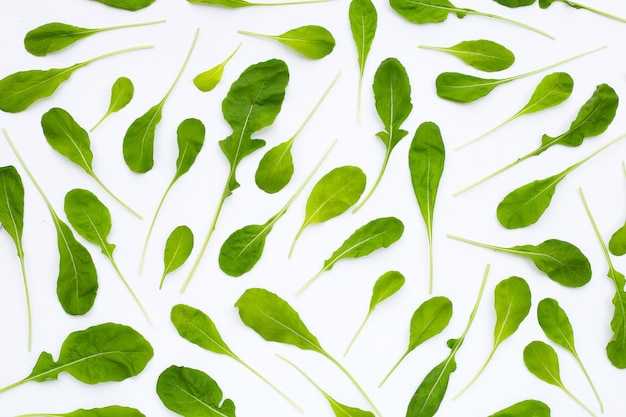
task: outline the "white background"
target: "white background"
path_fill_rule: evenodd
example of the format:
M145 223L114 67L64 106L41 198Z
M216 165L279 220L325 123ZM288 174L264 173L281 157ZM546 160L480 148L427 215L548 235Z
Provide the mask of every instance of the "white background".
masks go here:
M55 231L48 210L4 139L0 140L0 165L16 165L26 188L24 241L34 320L33 350L26 351L26 313L21 274L12 240L0 232L0 387L28 376L41 350L56 356L68 333L108 321L132 325L152 343L156 355L141 375L123 382L87 386L64 374L55 382L27 384L0 395L1 416L40 412L58 413L116 404L136 407L150 417L174 415L162 405L154 390L158 375L171 364L194 367L208 373L236 404L238 416L293 416L302 415L237 362L200 349L179 337L169 320L170 307L180 302L199 308L212 317L231 349L295 399L310 417L333 415L324 398L292 368L274 355L278 352L298 364L340 402L368 410L367 403L339 370L315 353L265 341L242 324L233 305L247 287L264 287L286 298L327 351L341 360L360 382L386 417L405 416L407 404L426 373L447 356L446 339L458 337L465 327L487 263L492 267L478 315L457 357L458 364L438 416L486 416L529 397L547 402L556 416L582 416L586 413L561 391L529 374L522 361L522 349L532 340L546 340L536 321L536 304L545 297L555 297L568 314L575 330L577 347L605 403L605 416L620 416L626 408L623 388L626 375L609 363L604 350L611 337L613 283L606 277L607 265L577 192L582 186L605 240L624 222L626 199L622 163L626 142L621 142L573 172L559 186L550 207L536 225L511 232L496 221L494 208L507 193L528 182L557 173L626 131L623 108L606 132L575 149L557 147L460 196L451 193L538 147L542 135L563 133L599 83L608 83L623 97L626 72L626 25L557 3L545 11L536 6L511 10L487 0L460 1L456 5L504 15L542 28L556 37L556 41L509 24L474 16L421 26L408 23L384 2L376 1L380 23L365 70L361 123L356 123L357 60L348 20L348 1L268 8L228 9L190 4L182 0L161 0L135 14L87 0L3 0L0 6L0 77L22 70L65 67L117 49L151 43L155 48L109 58L77 71L51 98L42 100L21 114L0 113L0 127L7 129L61 218L64 194L76 187L92 189L111 210L113 226L109 241L116 244L115 258L155 322L149 325L98 248L84 240L98 268L100 289L93 309L82 318L65 315L54 295L58 263ZM230 233L246 224L263 223L283 206L333 139L339 141L313 181L338 165L358 165L373 182L385 151L375 134L383 127L374 109L371 82L378 64L387 57L397 57L409 72L414 109L403 126L410 133L396 148L378 190L361 210L306 229L291 260L286 260L289 243L301 224L310 184L268 236L264 256L251 272L238 279L228 277L217 268L218 248ZM473 104L456 104L437 98L433 81L441 71L457 71L481 75L450 55L416 48L419 44L449 46L468 39L491 39L507 46L517 55L515 65L493 78L516 75L602 45L607 48L560 67L576 80L571 98L556 108L521 118L461 152L452 149L502 121L523 107L544 73L504 85ZM216 143L231 132L221 113L221 103L231 84L247 66L271 58L285 59L291 73L283 108L273 125L255 135L268 141L268 146L242 161L237 174L241 187L227 200L207 252L185 295L178 292L207 232L229 168ZM446 295L454 304L454 317L443 333L412 352L381 389L376 385L407 347L411 314L429 296L426 234L408 176L407 151L417 125L427 120L439 124L448 152L435 213L435 295ZM128 107L112 116L91 135L95 173L145 218L140 222L101 191L91 178L47 145L40 126L40 116L52 107L64 107L83 127L90 128L107 109L112 83L121 75L135 83L135 97ZM591 260L594 278L585 287L571 290L553 282L535 269L532 262L447 239L449 233L501 246L536 244L553 237L575 243ZM450 399L477 371L491 348L494 321L493 289L499 281L513 275L524 277L532 289L533 309L516 334L502 344L488 368L470 390L454 402ZM122 159L122 139L129 124L163 97L184 59L197 27L201 28L198 43L181 80L166 103L156 136L154 169L143 175L131 173ZM341 261L297 299L292 295L354 230L374 218L395 215L406 224L401 241L364 259ZM287 188L275 196L258 191L252 177L264 151L292 136L338 70L341 78L294 145L295 176ZM164 189L174 174L177 125L189 116L201 119L208 129L205 145L192 169L174 187L157 222L143 274L138 273L140 255L149 222ZM22 47L24 33L41 24L58 21L85 27L99 27L167 18L166 24L98 34L45 58L30 56ZM323 24L338 40L333 54L314 62L273 41L239 35L237 28L274 35L305 24ZM189 262L168 277L163 290L158 290L165 238L178 224L188 224L196 235L196 247ZM367 310L374 281L387 270L400 270L408 280L400 292L377 308L347 358L341 355ZM595 412L599 410L591 389L571 355L557 346L564 384ZM243 40L243 47L227 66L222 83L211 93L200 93L191 78L221 61ZM608 0L587 1L591 5L626 17L626 5ZM618 270L626 270L624 259L613 259Z

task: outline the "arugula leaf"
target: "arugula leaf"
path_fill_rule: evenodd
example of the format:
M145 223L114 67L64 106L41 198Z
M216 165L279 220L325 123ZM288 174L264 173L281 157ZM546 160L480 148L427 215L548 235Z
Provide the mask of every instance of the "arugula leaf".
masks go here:
M131 80L126 77L119 77L114 83L112 87L109 108L99 121L89 130L92 132L109 116L113 113L118 111L126 107L132 99L134 94L134 86Z
M582 4L571 0L539 0L539 4L540 8L545 9L552 5L555 2L561 2L575 9L583 9L602 16L625 23L626 23L626 18L620 17Z
M133 11L139 10L147 7L152 4L156 0L95 0L108 6Z
M230 55L218 65L195 76L193 80L194 85L202 92L208 92L214 89L221 80L226 64L230 61L240 48L242 44L241 42Z
M224 202L239 185L236 179L236 170L242 159L265 145L265 141L261 139L253 139L252 134L272 124L277 116L281 109L289 76L288 68L284 61L273 59L249 66L233 84L222 104L222 110L225 119L232 128L232 134L225 139L219 142L220 147L230 164L230 170L211 225L192 268L180 292L185 291L201 261L217 223Z
M152 48L152 46L140 46L116 51L109 53L63 68L54 68L47 70L39 70L21 71L10 75L0 80L0 110L12 113L17 113L25 110L39 100L51 96L63 82L67 81L75 71L90 64L98 60L114 55L137 50Z
M415 311L412 316L410 323L410 332L409 343L405 353L401 356L379 384L380 388L395 370L410 353L421 344L442 332L447 326L452 316L453 305L448 298L441 296L437 296L429 299L422 303Z
M360 119L361 100L363 79L365 66L375 35L377 27L378 16L375 6L371 0L351 0L349 8L349 18L352 35L356 45L359 68L359 77L357 99L357 119Z
M133 171L139 173L145 173L152 169L154 163L153 156L153 152L156 128L162 117L162 109L173 90L183 73L194 49L199 33L199 28L196 32L186 57L174 81L160 102L153 106L148 111L131 123L127 130L123 139L123 153L124 159L128 167Z
M15 245L20 263L25 294L28 328L27 336L28 344L28 349L30 352L32 345L32 315L30 303L30 296L25 265L25 257L22 240L24 213L24 187L20 176L14 166L0 167L0 224L5 231L9 234Z
M405 282L405 278L399 271L388 271L378 278L373 288L369 309L362 323L348 345L343 355L346 356L354 342L364 327L375 308L383 301L390 297L400 290Z
M157 394L165 406L170 410L182 416L196 416L235 417L235 406L231 399L223 399L223 394L217 383L209 376L203 372L195 369L186 367L170 366L159 375L156 388Z
M164 252L164 270L161 279L159 289L162 288L166 275L177 269L184 264L190 255L194 244L194 238L191 230L188 226L182 225L175 228L171 233L167 239Z
M78 234L90 242L100 246L102 253L108 258L116 272L126 287L148 321L150 321L148 314L125 278L119 269L113 257L113 252L116 246L107 241L112 225L110 213L106 206L90 191L82 189L72 189L65 195L64 210L69 222Z
M48 413L31 414L18 416L16 417L33 417L38 416L47 417L146 417L145 415L135 408L125 407L115 405L101 408L83 409L76 410L72 412L59 414L59 413L52 414Z
M445 148L439 127L431 122L424 122L417 129L409 149L408 161L413 189L416 198L426 227L429 250L429 293L433 293L433 223L435 203L441 177L443 173L445 160Z
M135 330L128 326L112 323L105 323L90 327L84 330L70 333L61 346L58 360L55 361L50 353L42 352L29 376L0 390L4 392L30 381L42 382L57 379L60 373L67 372L80 382L91 384L106 382L121 381L140 374L153 356L153 349L149 342Z
M482 40L473 40L463 41L452 46L447 47L419 45L419 48L445 52L454 55L475 69L487 72L494 72L503 70L508 68L515 62L515 56L508 48L494 41L481 39Z
M45 138L51 147L74 163L81 167L85 172L97 182L100 187L116 201L138 218L142 218L140 214L135 211L111 192L95 173L92 166L93 156L91 149L90 139L88 134L73 118L68 112L60 108L52 108L43 115L41 119L41 124Z
M42 197L51 215L56 232L59 255L59 270L57 278L57 297L64 311L71 315L82 315L88 312L94 304L98 288L97 272L91 256L85 247L77 241L71 230L58 216L41 188L28 168L6 130L2 130L6 139L18 160Z
M373 220L356 230L352 235L348 237L340 247L334 251L330 258L324 261L324 265L320 271L308 281L296 292L296 296L300 294L314 282L322 273L332 269L337 262L343 259L356 258L366 256L377 250L388 247L400 239L404 230L404 225L400 220L394 217L386 217Z
M343 365L322 348L318 340L308 329L301 319L298 313L284 300L272 292L259 288L249 288L242 295L235 304L238 310L242 322L266 340L292 345L303 350L310 350L318 353L325 357L337 366L351 381L371 406L378 416L382 416L380 412L363 389Z
M253 36L275 40L291 48L306 57L312 59L320 59L330 54L333 50L335 46L335 40L331 33L323 27L315 25L308 25L295 28L278 35L271 35L252 32L242 30L238 30L238 33Z
M307 200L305 212L305 217L301 226L293 239L288 256L291 257L297 241L301 234L309 225L324 222L336 217L343 213L356 203L361 196L365 188L366 182L366 177L362 170L358 167L349 165L335 168L323 176L314 186Z
M616 231L611 237L608 244L608 247L611 253L616 256L621 256L626 254L626 223Z
M322 2L328 0L324 0L292 1L287 2L267 3L261 3L251 2L244 0L186 0L191 3L219 6L230 8L236 8L256 6L279 6L286 5L305 4Z
M57 22L48 23L31 30L25 35L24 42L25 49L30 53L36 56L44 56L48 54L62 50L78 41L94 34L113 30L157 24L166 22L164 20L150 22L130 24L98 28L84 28Z
M555 239L550 239L543 242L538 245L525 245L515 246L508 248L485 244L452 235L448 235L447 237L477 246L515 255L530 258L537 268L546 274L549 278L558 283L567 287L579 287L585 285L591 278L591 266L586 256L575 246L568 242Z
M376 110L386 130L378 132L377 136L381 139L386 149L382 165L376 180L370 190L352 212L358 211L373 194L383 176L391 154L396 145L407 135L407 131L399 128L409 115L413 107L411 100L411 88L406 70L396 58L388 58L381 63L376 72L373 85Z
M551 409L544 403L537 400L524 400L491 415L488 417L551 417ZM503 0L495 0L499 2Z
M537 180L516 189L508 194L499 204L496 213L499 221L506 229L512 229L526 227L537 222L548 207L551 201L557 185L571 172L605 149L624 138L626 134L624 134L600 148L579 162L574 164L557 174L542 180Z

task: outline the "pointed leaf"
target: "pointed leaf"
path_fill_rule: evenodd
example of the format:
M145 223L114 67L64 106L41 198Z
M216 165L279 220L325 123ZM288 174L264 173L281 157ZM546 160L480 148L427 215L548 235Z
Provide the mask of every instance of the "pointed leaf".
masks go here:
M78 165L90 175L94 176L92 165L93 155L90 146L90 140L87 131L80 126L66 110L59 108L52 108L42 116L41 123L44 135L51 147L74 163Z
M399 271L388 271L379 278L374 285L369 308L370 313L382 302L396 293L401 289L405 282L405 278Z
M241 46L241 42L234 51L226 59L216 66L197 75L193 80L194 85L201 91L208 92L214 89L221 80L226 65L232 58L234 56Z
M180 336L192 343L212 352L229 356L234 358L234 354L223 340L216 326L209 316L197 309L183 304L178 304L172 308L170 317L173 324L177 330Z
M535 400L525 400L497 412L488 417L551 417L551 410L545 403Z
M166 242L164 253L164 270L161 281L161 286L162 286L165 276L182 266L191 254L194 244L194 238L193 233L189 227L182 224L174 229L169 236Z
M14 166L0 167L0 224L13 240L17 250L18 257L23 258L22 239L24 212L24 188L19 174Z
M355 42L359 67L359 71L362 77L369 52L375 36L378 18L376 9L371 0L352 0L349 9L349 18L352 35Z
M451 374L456 370L456 363L453 355L445 360L430 371L425 377L410 400L407 410L406 417L431 417L436 414L446 393Z
M64 208L68 220L74 229L85 239L100 246L103 254L111 255L116 245L108 243L107 238L110 232L112 225L110 213L109 211L94 194L87 190L81 189L73 189L66 194Z
M348 406L340 403L335 400L328 397L329 403L336 417L374 417L373 413L369 411L365 411L358 408Z

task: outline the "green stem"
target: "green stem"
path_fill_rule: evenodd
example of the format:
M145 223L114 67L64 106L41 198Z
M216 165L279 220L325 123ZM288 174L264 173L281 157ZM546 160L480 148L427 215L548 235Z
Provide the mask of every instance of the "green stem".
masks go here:
M484 290L488 276L490 268L490 264L487 264L485 270L483 278L475 304L469 318L468 323L456 346L457 346L457 351L460 346L469 330L477 312Z
M116 272L131 295L150 324L153 324L151 319L140 301L128 282L123 275L113 258L111 253L107 250L104 254L108 257Z
M28 351L30 352L32 348L32 331L33 323L30 297L29 288L27 280L24 256L22 245L20 238L20 242L18 250L21 270L22 272L23 281L27 311L28 331Z
M304 410L293 400L288 396L281 390L268 380L261 374L242 360L236 356L232 356L242 365L258 377L271 388L275 391L285 399L295 408L301 413L304 413Z
M572 399L588 413L593 417L597 417L593 412L592 410L591 410L580 400L572 393L562 384L560 384L559 387Z
M153 25L158 24L164 23L167 21L164 19L160 20L146 22L118 25L100 28L96 29L101 32L120 29L138 27Z
M408 355L410 352L410 350L407 350L397 361L390 370L381 381L378 386L380 388L392 374L400 364Z
M383 163L376 179L374 183L369 191L366 195L355 207L352 211L352 213L356 213L369 199L376 189L381 180L384 173L390 157L391 152L391 148L387 147ZM390 140L391 143L391 137Z
M487 136L519 117L520 113L519 112L499 124L493 128L466 142L456 147L455 150L459 150L472 144Z
M468 9L462 9L462 12L481 16L498 20L513 24L519 26L537 33L549 38L553 40L556 38L555 37L540 29L524 23L511 19L497 15L488 13L480 12Z
M308 0L306 1L293 1L289 2L267 3L249 3L246 5L255 6L273 6L294 5L307 4L320 3L330 1L328 0Z
M595 396L599 404L601 413L602 415L604 412L604 407L603 403L595 386L591 379L591 378L581 360L576 351L572 351L572 352L582 371L590 385Z
M308 225L308 223L304 222L294 237L290 246L290 248L288 254L288 259L290 259L292 255L295 248L297 242L300 236L304 230Z
M303 293L310 285L326 271L329 269L327 267L323 267L323 268L303 285L295 294L296 298L297 297Z
M140 263L139 274L143 273L142 272L148 245L157 217L166 198L166 197L173 186L176 180L177 179L173 179L167 187L158 205L150 225L144 244L141 257Z
M103 54L77 65L82 66L87 65L94 62L102 59L108 57L120 54L139 50L150 49L154 47L153 45L142 45L144 46L139 46L127 48Z
M460 390L456 395L451 398L455 400L468 390L479 377L486 368L490 361L494 355L496 350L495 346L491 351L486 360L479 370L463 389Z
M355 334L348 345L344 353L344 357L347 356L347 355L353 344L364 327L368 320L371 314L371 309L366 316L357 330Z
M128 210L132 214L139 219L143 219L144 218L140 214L125 203L110 190L100 179L100 178L95 175L92 170L92 175L91 175L94 179L101 187L105 192L121 205Z
M113 112L113 111L109 109L102 117L89 131L90 132L92 132L110 116Z
M249 31L243 30L238 30L237 32L240 34L251 36L260 37L270 39L274 39L278 37L274 35L263 34Z
M459 241L467 243L472 245L481 247L498 251L502 251L506 249L507 248L504 248L479 242L468 239L453 235L448 234L446 237Z
M189 61L199 35L199 28L197 28L192 43L189 49L186 57L174 81L161 102L165 102L173 90L177 83L180 79Z
M429 267L429 294L433 294L434 280L434 271L433 248L432 225L432 224L428 226L428 243L429 249L428 247Z
M586 10L600 15L608 18L616 20L621 22L626 23L626 18L620 17L600 10L569 0L563 2L575 8L585 9ZM560 1L564 1L562 0L557 0Z

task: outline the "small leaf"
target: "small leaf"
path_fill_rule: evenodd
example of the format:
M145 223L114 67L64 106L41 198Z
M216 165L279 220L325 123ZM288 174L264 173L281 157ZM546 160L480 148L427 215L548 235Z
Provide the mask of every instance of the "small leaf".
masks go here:
M261 257L263 252L267 235L271 232L274 222L272 218L269 222L262 225L248 225L233 232L222 245L218 258L220 269L227 274L234 277L238 277L251 270Z
M181 337L192 343L197 345L202 348L218 354L223 354L231 357L235 357L235 355L223 340L216 326L209 316L197 309L183 304L178 304L172 308L170 317L173 324Z
M507 7L513 8L522 7L530 5L531 5L537 0L493 0L500 4Z
M130 11L134 11L142 9L147 7L152 4L156 0L95 0L108 6L116 8L123 9Z
M488 417L551 417L551 409L544 403L537 400L524 400L491 415Z
M494 72L503 70L508 68L515 62L515 56L509 49L498 43L488 40L468 40L449 47L439 47L420 45L420 48L437 50L449 53L459 58L465 63L478 70L489 72Z
M559 363L557 355L552 347L543 342L537 341L533 341L525 347L523 356L525 365L531 373L540 379L549 384L561 387L563 385L560 376Z
M290 47L306 57L312 59L320 59L330 54L334 48L335 44L335 40L331 33L323 27L315 25L308 25L292 29L280 35L268 35L239 30L238 33L254 36L263 37L275 40Z
M267 193L275 193L283 189L293 176L294 170L293 160L291 152L292 142L286 141L274 147L265 153L259 162L257 170L255 173L255 182L259 188Z
M110 212L100 201L94 194L87 190L81 189L73 189L66 194L64 207L68 220L75 230L85 239L101 247L103 253L107 255L111 254L115 248L115 245L108 242L107 239L112 227Z
M119 77L114 83L112 87L109 108L103 116L90 130L91 131L95 130L109 115L122 109L128 105L134 96L134 86L131 80L126 77Z
M530 311L531 303L531 294L530 289L527 283L523 278L517 277L511 277L499 282L495 289L494 303L496 314L496 322L494 330L494 349L517 330Z
M369 307L369 311L372 312L379 304L399 291L405 283L405 278L399 271L388 271L379 278L374 285Z
M206 130L204 125L200 120L193 118L182 120L177 129L178 157L176 161L176 172L173 181L177 180L183 175L188 172L193 165L204 144Z
M349 18L352 35L357 49L357 57L359 68L359 85L358 83L357 115L360 116L361 96L363 78L365 66L375 35L377 27L378 15L375 7L371 0L352 0L349 7Z
M181 225L174 229L169 236L166 242L164 253L164 270L159 287L162 288L166 275L172 272L184 264L190 255L194 245L194 238L191 230L188 226Z
M208 92L214 89L221 80L226 64L229 62L239 49L243 43L240 43L234 51L226 59L216 66L195 76L193 80L194 85L201 91Z
M608 247L611 253L616 256L621 256L626 254L626 223L616 231L611 237L609 241Z

